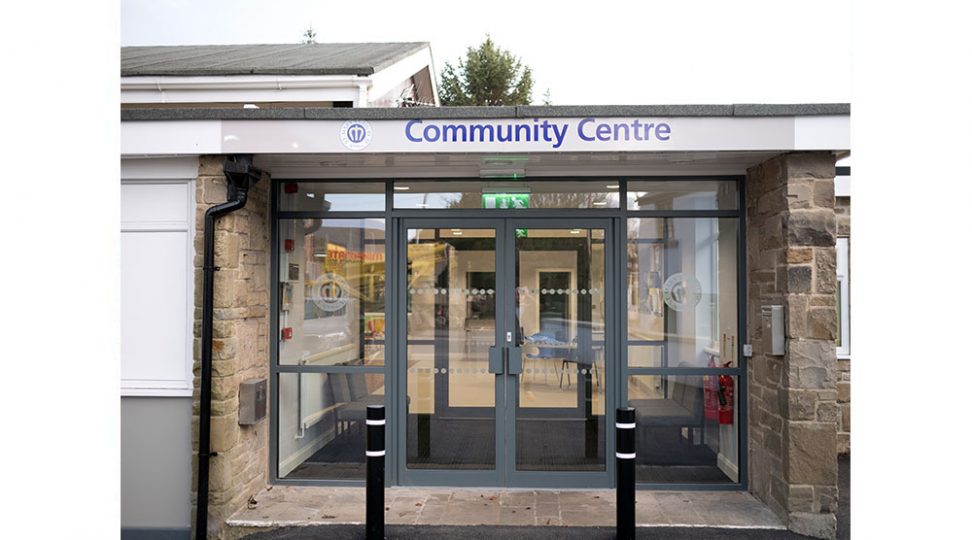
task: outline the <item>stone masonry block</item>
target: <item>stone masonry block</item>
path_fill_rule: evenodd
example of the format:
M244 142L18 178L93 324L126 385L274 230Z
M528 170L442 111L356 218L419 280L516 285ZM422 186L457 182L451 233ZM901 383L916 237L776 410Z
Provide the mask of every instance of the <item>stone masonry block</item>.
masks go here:
M786 268L786 291L789 293L810 293L812 290L812 268L807 265L800 265L798 266L790 266Z
M227 198L227 187L225 178L221 175L215 176L200 177L198 181L202 191L201 196L196 199L200 201L207 207L226 202Z
M850 383L846 382L838 382L836 386L837 390L837 401L840 403L846 403L850 401L851 397L851 387Z
M817 339L832 340L836 339L836 309L828 307L810 308L807 320L808 337Z
M822 486L837 485L836 426L832 423L816 423L788 422L786 429L784 461L786 481L791 484L824 485Z
M788 295L786 298L786 310L785 314L786 334L787 337L805 337L807 334L807 325L808 297L804 295Z
M838 493L837 486L816 486L814 489L814 503L813 505L814 511L823 513L836 512L838 505Z
M226 158L222 155L205 155L200 157L199 173L199 176L223 176L223 163Z
M221 269L234 268L238 266L240 257L239 252L240 238L240 234L224 233L217 233L215 236L214 246L215 250L214 255L215 265Z
M846 432L838 432L838 453L842 455L850 452L850 434Z
M790 514L788 518L788 528L795 533L826 540L832 540L836 538L836 516L832 513L818 513L796 512Z
M804 485L788 485L787 506L791 512L812 512L814 503L814 490L812 486Z
M813 262L814 253L812 248L806 247L791 247L786 250L786 262L790 264L804 264Z
M801 181L791 181L786 184L786 192L787 204L790 209L803 209L813 207L814 182L811 180L805 180Z
M815 248L814 267L814 292L820 294L833 295L836 291L836 253L835 249L825 248Z
M239 442L239 437L238 412L234 411L232 415L216 416L211 419L211 446L212 450L218 453L223 453L228 452Z
M232 469L230 460L228 456L218 454L210 458L210 488L211 492L221 492L232 488Z
M814 206L826 208L830 208L834 207L835 201L835 191L834 182L831 180L820 180L813 183L813 202Z
M773 215L778 214L787 208L787 193L782 187L773 190L760 196L757 201L757 215Z
M835 390L836 380L836 355L833 341L819 340L806 340L792 339L787 341L786 349L787 353L784 371L784 384L791 388Z
M840 405L834 402L822 402L817 404L816 419L818 422L831 423L836 423L840 414Z
M800 152L786 155L786 165L785 174L790 181L796 178L808 178L833 181L835 174L835 157L831 154L824 152Z
M816 420L817 413L816 413L818 397L817 392L810 390L786 389L778 394L781 401L780 408L781 413L785 415L788 420L805 421L812 421Z
M786 220L787 242L789 246L812 246L831 247L835 245L836 229L836 219L832 209L810 209L806 210L794 210L789 213Z
M214 360L230 360L235 357L238 343L236 338L226 338L224 339L213 339L212 346L213 356Z

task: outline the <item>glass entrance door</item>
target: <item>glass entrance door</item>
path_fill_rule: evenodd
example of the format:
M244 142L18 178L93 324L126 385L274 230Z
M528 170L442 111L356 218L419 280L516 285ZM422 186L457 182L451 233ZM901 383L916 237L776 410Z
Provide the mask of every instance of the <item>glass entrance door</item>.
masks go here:
M402 457L400 473L405 484L609 487L607 398L613 374L608 364L607 338L609 238L607 221L582 224L537 219L507 220L405 220L399 234L405 246L398 312L404 341L398 348L403 375L404 427L399 445Z
M608 485L606 398L613 370L607 363L607 315L609 311L607 223L585 223L544 220L518 220L510 224L513 231L510 277L513 282L512 321L519 347L510 354L520 357L517 362L510 362L512 391L507 402L512 434L511 476L513 485L552 486Z

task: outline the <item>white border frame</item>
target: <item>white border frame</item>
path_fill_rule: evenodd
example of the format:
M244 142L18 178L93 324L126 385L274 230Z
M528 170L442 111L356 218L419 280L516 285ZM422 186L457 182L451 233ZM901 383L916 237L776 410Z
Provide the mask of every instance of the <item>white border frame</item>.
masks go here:
M837 281L840 286L839 310L841 314L839 331L841 339L841 346L837 347L836 354L839 359L849 359L851 354L851 323L850 300L849 255L849 237L839 237L836 241L836 263Z
M194 311L195 280L194 274L196 203L195 193L199 162L198 156L189 157L121 160L121 184L183 184L187 186L187 218L185 222L158 222L144 223L136 221L120 222L120 232L151 231L187 232L186 252L188 264L186 265L187 293L186 301L187 319L184 367L184 376L181 381L132 379L120 379L120 396L125 397L191 397L193 390L193 371Z

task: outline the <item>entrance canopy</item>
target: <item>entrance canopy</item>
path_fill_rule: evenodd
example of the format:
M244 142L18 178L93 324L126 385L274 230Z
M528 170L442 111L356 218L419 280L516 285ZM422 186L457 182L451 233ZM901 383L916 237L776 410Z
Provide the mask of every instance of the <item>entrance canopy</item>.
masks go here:
M397 176L506 177L600 174L739 174L772 156L793 151L831 151L841 154L849 151L849 106L845 104L797 105L589 106L328 109L324 108L257 109L135 109L122 111L122 157L247 153L256 154L259 164L277 178L356 178Z

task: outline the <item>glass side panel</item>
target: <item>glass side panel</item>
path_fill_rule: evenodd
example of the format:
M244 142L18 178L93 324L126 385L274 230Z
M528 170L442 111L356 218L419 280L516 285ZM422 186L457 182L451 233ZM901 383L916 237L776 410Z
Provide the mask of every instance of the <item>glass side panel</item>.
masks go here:
M284 182L279 183L277 200L279 211L385 211L385 184L381 182Z
M406 466L415 469L489 469L495 467L495 401L496 376L488 371L488 350L495 344L496 322L496 238L494 229L408 229L406 294L407 362L406 376L407 386Z
M736 182L732 181L702 180L665 180L663 181L629 181L627 189L627 208L631 210L732 210L738 208L738 196Z
M619 208L619 181L609 179L601 180L593 179L589 181L572 181L474 180L439 182L429 181L400 181L395 183L394 204L395 209L440 209L444 208L463 209L609 208Z
M605 363L605 254L603 241L597 240L591 229L530 229L516 236L516 324L524 370L518 377L519 388L516 411L516 465L518 470L571 471L599 471L605 468L604 391L608 375Z
M737 483L739 460L739 418L738 379L732 375L641 375L629 376L627 381L628 405L636 410L636 478L638 482L659 483Z
M385 293L385 222L380 219L291 219L279 221L279 258L278 281L280 335L278 339L280 364L299 365L382 365L384 361Z
M366 470L365 453L365 430L366 406L384 404L384 378L381 373L282 373L278 375L278 405L277 409L278 443L278 472L280 479L364 479Z
M630 342L656 342L664 345L665 353L660 357L645 356L645 351L629 351L629 365L647 367L733 367L740 347L737 316L738 289L737 272L738 220L734 218L636 218L628 220L627 245L627 337ZM643 362L662 361L657 366Z

